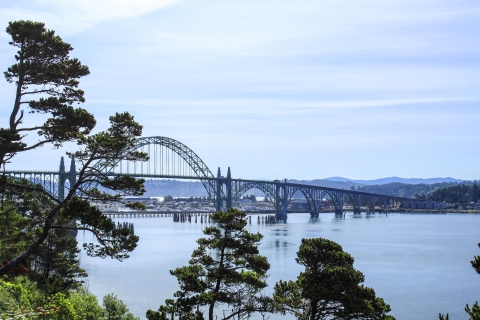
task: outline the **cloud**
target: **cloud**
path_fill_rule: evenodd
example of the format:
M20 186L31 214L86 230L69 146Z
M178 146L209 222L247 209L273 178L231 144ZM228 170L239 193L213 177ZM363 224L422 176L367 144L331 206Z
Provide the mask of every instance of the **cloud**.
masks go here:
M129 0L71 0L67 1L61 0L36 0L32 2L24 0L18 2L14 5L7 8L0 9L0 20L5 26L7 21L17 20L22 19L46 22L48 28L53 29L62 34L74 34L79 33L91 27L99 22L110 19L127 18L140 16L159 9L163 8L179 1L180 0L137 0L133 1Z
M342 109L365 109L412 105L431 104L462 102L471 102L478 101L480 97L476 96L464 97L445 97L439 96L437 97L395 98L387 99L343 100L320 101L281 100L275 99L227 99L205 100L171 100L155 99L113 100L92 99L90 103L101 105L113 105L117 107L124 105L134 105L140 108L141 111L153 116L165 116L169 114L175 115L184 112L191 116L197 115L198 116L210 114L215 115L244 115L248 109L248 115L252 115L271 114L272 110L275 110L275 115L291 115L310 114L318 112ZM168 106L174 108L175 112L167 112L160 107Z

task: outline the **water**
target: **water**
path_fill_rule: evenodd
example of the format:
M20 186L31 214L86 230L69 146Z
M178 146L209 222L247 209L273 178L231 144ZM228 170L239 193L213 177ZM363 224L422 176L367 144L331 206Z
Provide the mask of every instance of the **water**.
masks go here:
M450 319L469 319L464 309L466 303L472 304L480 298L480 277L473 269L469 261L480 252L477 244L480 240L480 215L468 214L415 214L363 215L359 217L347 213L346 218L336 218L331 214L322 214L317 222L311 223L308 214L291 214L287 224L267 225L258 225L256 216L252 216L252 225L248 226L249 231L265 234L259 252L267 257L271 265L266 293L271 294L274 283L280 280L293 280L303 268L294 261L302 238L323 237L337 242L355 258L355 267L365 274L365 285L371 287L391 306L393 315L398 319L438 319L438 313L450 313ZM91 258L82 253L81 264L89 274L88 280L89 290L100 298L109 293L114 293L123 300L134 314L144 319L147 309L156 309L178 289L176 279L170 275L169 270L186 265L193 250L197 247L196 241L201 235L206 224L174 223L171 217L158 218L131 218L126 220L134 222L136 234L140 236L139 244L129 259L122 262L109 259ZM79 243L94 241L92 235L79 233L78 238ZM270 319L281 319L280 315L272 315ZM121 218L115 221L127 221Z

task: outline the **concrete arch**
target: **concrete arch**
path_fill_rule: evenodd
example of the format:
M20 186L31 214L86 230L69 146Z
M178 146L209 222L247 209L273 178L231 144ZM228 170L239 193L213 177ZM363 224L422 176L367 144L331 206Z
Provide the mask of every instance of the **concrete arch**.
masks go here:
M252 189L258 189L262 191L270 201L275 201L275 188L271 183L251 182L241 182L240 184L236 185L233 186L232 197L234 201L236 201L247 192Z
M343 203L344 203L343 199L339 196L338 192L331 191L325 190L325 192L324 194L329 196L332 201L333 204L335 209L335 213L336 215L340 215L343 214Z
M386 208L389 206L389 201L388 197L378 197L377 199L377 203L378 205L380 201L385 209Z
M314 198L311 193L306 189L308 188L296 187L290 187L288 190L287 195L287 199L286 201L287 207L291 202L294 194L298 191L300 191L304 196L307 201L308 205L309 205L310 211L311 216L318 216L318 211L317 204Z
M298 191L300 191L303 195L307 201L308 205L310 208L310 214L318 214L318 209L315 200L310 193L306 188L298 187L293 187L295 188L290 187L287 194L288 196L286 203L287 201L287 206L289 205L292 200L294 194Z
M348 194L346 194L346 198L350 199L352 203L353 209L354 214L360 214L361 212L361 208L360 197L350 193Z
M368 207L370 212L374 212L375 210L374 208L378 201L378 197L377 197L370 195L366 195L363 197L365 201L366 199L367 207Z

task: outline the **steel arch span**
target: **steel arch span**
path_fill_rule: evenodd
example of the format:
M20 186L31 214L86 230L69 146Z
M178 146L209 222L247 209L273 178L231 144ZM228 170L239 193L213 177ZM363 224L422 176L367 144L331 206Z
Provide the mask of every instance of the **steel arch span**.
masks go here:
M143 137L136 139L135 146L127 152L137 151L146 152L151 159L145 163L143 162L131 162L120 159L113 161L114 165L105 165L105 162L100 160L94 166L95 170L107 174L114 174L116 175L127 174L139 177L199 179L204 186L208 194L212 199L216 199L216 187L215 178L212 172L200 157L190 148L177 140L171 138L159 136L152 137Z

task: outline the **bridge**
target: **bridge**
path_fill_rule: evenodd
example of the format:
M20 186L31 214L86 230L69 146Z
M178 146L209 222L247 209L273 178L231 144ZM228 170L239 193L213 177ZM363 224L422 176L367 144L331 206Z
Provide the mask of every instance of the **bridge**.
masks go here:
M213 202L217 211L225 210L233 207L240 198L251 189L259 189L264 193L268 200L273 203L277 220L286 220L290 203L300 195L304 196L308 204L308 210L312 217L318 217L319 213L323 206L324 198L334 205L335 215L343 215L347 204L353 208L354 214L360 214L362 205L366 205L372 212L377 204L387 209L400 205L408 207L424 208L426 202L421 200L349 190L288 182L287 180L276 180L270 181L233 178L229 167L225 176L221 172L219 167L216 176L195 152L179 141L166 137L157 136L137 138L135 146L129 151L139 151L148 153L150 160L143 162L133 162L120 159L112 166L106 166L100 161L93 167L99 172L106 176L131 175L138 178L157 178L188 179L201 181L209 197ZM4 173L15 178L24 178L34 183L42 185L45 190L58 199L63 200L65 195L65 189L74 184L78 173L74 159L71 159L69 170L67 172L63 156L58 171L9 170ZM87 188L96 187L95 183L82 187Z

